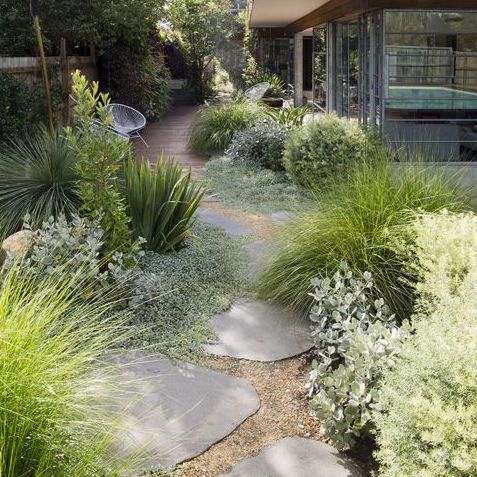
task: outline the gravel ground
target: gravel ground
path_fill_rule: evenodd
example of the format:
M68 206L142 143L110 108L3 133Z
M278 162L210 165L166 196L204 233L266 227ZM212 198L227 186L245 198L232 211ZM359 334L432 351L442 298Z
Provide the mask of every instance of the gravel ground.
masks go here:
M320 439L319 423L310 416L307 405L305 378L310 368L306 355L273 363L263 363L219 357L207 357L202 364L220 372L247 379L255 388L260 398L261 407L257 413L249 418L231 434L213 446L202 455L182 465L177 473L177 477L215 477L226 471L243 459L257 454L265 447L283 437L298 436Z

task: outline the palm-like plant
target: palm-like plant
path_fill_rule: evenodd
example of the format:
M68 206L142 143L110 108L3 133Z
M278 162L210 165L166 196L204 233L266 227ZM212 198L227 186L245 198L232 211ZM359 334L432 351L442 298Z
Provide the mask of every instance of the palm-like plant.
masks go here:
M181 167L176 162L162 158L158 161L155 172L147 161L139 164L131 160L126 166L125 180L127 205L136 237L144 237L148 249L162 253L180 248L185 238L189 235L194 216L204 193L203 188L192 181L190 172L184 175Z
M0 239L18 230L21 226L26 215L30 215L30 223L35 227L40 226L42 222L52 216L56 218L63 213L68 218L76 211L79 205L79 200L76 190L76 175L74 166L76 161L76 154L62 133L58 130L51 138L46 129L41 128L23 141L14 142L4 150L0 152Z

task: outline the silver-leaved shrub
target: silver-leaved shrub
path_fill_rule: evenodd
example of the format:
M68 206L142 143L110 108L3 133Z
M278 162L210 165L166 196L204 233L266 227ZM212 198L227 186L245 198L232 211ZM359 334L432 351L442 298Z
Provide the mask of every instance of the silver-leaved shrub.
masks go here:
M119 253L114 253L107 262L103 257L104 231L101 226L101 213L97 213L96 217L91 219L81 217L77 215L73 216L71 221L67 221L64 215L60 215L56 221L53 217L43 223L41 228L33 231L27 216L22 229L31 232L31 245L26 254L20 262L13 256L9 256L3 266L5 270L17 265L21 269L28 268L31 275L36 275L40 278L47 276L57 276L60 281L67 275L77 275L77 283L93 283L99 286L106 285L110 287L112 281L125 285L134 273L134 267L130 263L137 263L138 258L141 254L138 249L139 241L135 246L134 253L129 254Z
M380 407L380 393L377 386L383 370L394 366L396 358L401 351L404 343L409 334L408 323L398 328L394 315L390 315L383 299L373 300L369 298L373 287L371 273L365 272L356 279L346 263L342 262L340 268L332 278L315 279L311 282L315 289L312 295L316 303L311 311L312 333L318 354L318 359L314 361L308 384L309 394L311 398L310 405L321 423L323 432L340 449L350 449L355 443L357 438L372 429L371 412Z

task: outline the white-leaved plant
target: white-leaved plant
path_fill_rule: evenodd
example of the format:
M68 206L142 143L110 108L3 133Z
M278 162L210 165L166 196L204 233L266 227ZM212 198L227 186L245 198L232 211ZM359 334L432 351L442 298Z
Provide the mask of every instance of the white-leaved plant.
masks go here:
M308 384L310 404L321 424L324 433L340 449L350 449L355 443L358 436L369 431L372 425L370 420L372 410L378 409L380 400L377 384L381 375L381 370L392 367L409 333L409 327L406 323L400 328L382 299L372 300L370 296L373 285L371 274L365 271L360 278L354 278L353 274L346 263L342 262L339 269L332 278L315 279L311 282L315 289L311 296L316 300L310 316L312 323L312 334L318 354L318 359L314 361Z
M31 246L24 258L19 262L14 256L9 256L3 266L5 271L17 265L21 269L28 269L29 273L43 279L47 276L58 277L59 281L65 280L66 276L81 274L85 277L94 279L94 286L110 286L112 281L125 286L134 278L135 273L134 269L138 259L144 253L139 250L141 242L137 241L131 254L115 253L106 262L103 255L104 231L101 226L102 215L99 211L93 220L75 215L68 222L64 215L60 215L56 221L53 217L43 223L41 228L33 231L27 215L22 228L31 232Z

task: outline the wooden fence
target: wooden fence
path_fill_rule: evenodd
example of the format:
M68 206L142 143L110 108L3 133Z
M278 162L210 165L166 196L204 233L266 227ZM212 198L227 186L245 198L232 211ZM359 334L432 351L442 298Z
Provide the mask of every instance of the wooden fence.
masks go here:
M58 77L49 79L60 82L65 93L70 90L71 80L71 72L78 69L86 76L89 81L94 81L98 79L98 73L94 56L67 56L64 52L66 50L62 44L62 54L57 57L47 57L47 61L48 65L52 66L51 74ZM41 70L39 58L35 57L0 57L0 74L4 73L11 74L20 79L30 82L41 79ZM72 106L68 96L69 95L65 95L61 116L56 119L61 119L63 124L68 124Z

